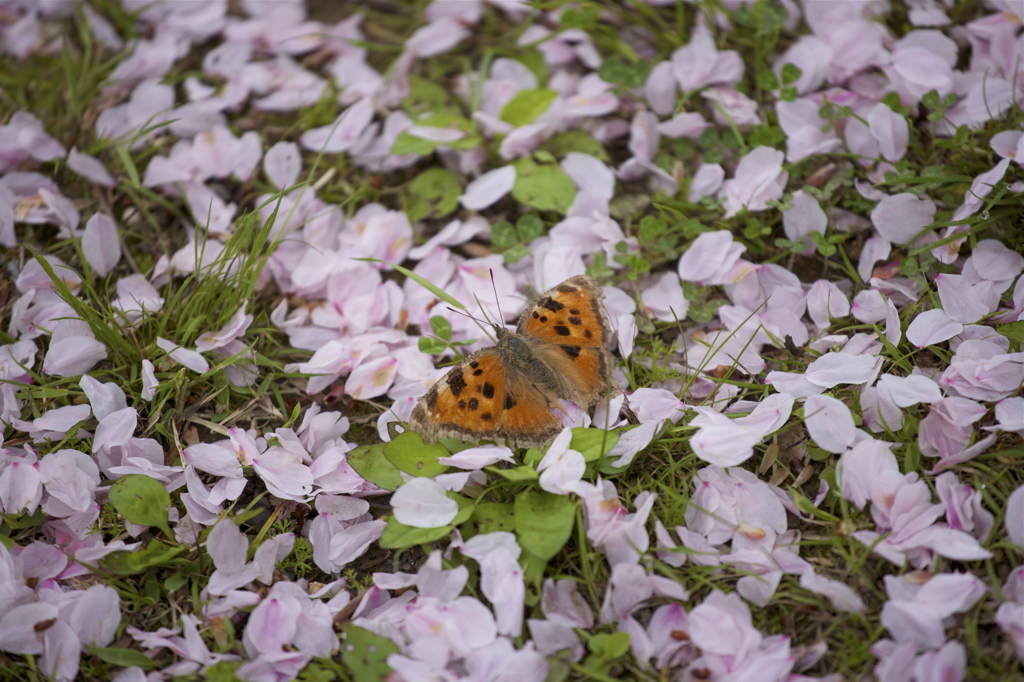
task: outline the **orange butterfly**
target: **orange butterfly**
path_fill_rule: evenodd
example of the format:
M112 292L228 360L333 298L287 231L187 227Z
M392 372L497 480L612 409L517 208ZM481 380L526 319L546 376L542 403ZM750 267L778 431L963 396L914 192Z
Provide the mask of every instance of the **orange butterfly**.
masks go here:
M548 444L562 430L563 424L551 411L552 401L566 399L585 409L605 399L609 393L610 335L607 314L602 303L604 294L595 279L587 275L579 275L569 279L546 292L526 309L519 320L516 333L509 332L504 326L494 325L498 345L474 352L433 386L414 408L409 421L410 427L430 442L448 436L470 441L486 439L508 442L511 447L528 447Z

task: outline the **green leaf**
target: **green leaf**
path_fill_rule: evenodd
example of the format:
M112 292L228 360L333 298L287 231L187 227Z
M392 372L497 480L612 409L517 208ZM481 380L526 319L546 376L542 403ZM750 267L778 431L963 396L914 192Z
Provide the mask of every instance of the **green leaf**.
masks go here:
M91 653L107 663L122 667L126 667L137 666L145 670L149 670L160 666L161 665L141 651L133 649L120 648L114 647L103 647L89 646L88 648Z
M996 331L1006 337L1013 341L1015 341L1019 344L1024 344L1024 321L1016 321L996 327Z
M363 628L356 626L350 622L346 622L343 629L344 639L341 649L341 660L352 673L356 682L384 682L392 671L386 660L390 655L399 653L398 647L390 640Z
M510 247L517 242L517 233L515 228L509 221L499 221L492 226L490 235L490 239L493 246L497 248L502 249Z
M557 158L562 158L570 152L584 153L606 162L611 160L603 144L596 140L591 133L581 130L571 130L556 134L541 147Z
M624 632L616 632L607 635L601 644L600 650L595 652L609 660L615 660L625 655L629 650L631 639L630 633Z
M22 530L37 527L46 521L49 517L41 508L37 508L33 514L5 514L3 517L4 524L11 530Z
M435 528L419 528L408 526L399 522L392 516L388 521L379 541L380 546L385 549L402 549L432 542L446 537L451 531L452 527L448 525Z
M109 500L119 514L132 523L160 528L173 543L176 539L167 522L171 502L170 496L162 484L148 476L140 474L129 474L115 481L109 490Z
M802 70L797 66L791 63L785 63L781 70L781 79L784 86L792 85L798 81L803 74Z
M564 496L534 490L517 495L514 502L514 512L516 533L520 544L524 549L542 559L551 559L562 547L571 535L575 520L576 503Z
M392 155L401 156L410 154L414 154L422 156L428 155L434 151L440 144L439 142L422 138L412 135L403 130L396 138L390 151Z
M619 438L619 431L606 431L600 428L574 428L570 448L581 453L587 462L595 461L614 447Z
M429 320L431 328L434 334L441 339L447 341L451 340L453 332L452 328L447 319L441 316L432 316Z
M185 573L175 573L164 580L163 588L169 592L172 592L184 586L188 582L189 576Z
M484 534L499 531L515 532L514 517L514 505L509 503L481 502L477 504L471 518L478 526L479 533Z
M509 469L502 469L495 467L486 467L485 470L496 475L498 475L512 482L520 482L536 480L539 477L534 467L527 465L521 465L521 466Z
M764 68L758 73L757 78L758 85L761 89L769 91L777 89L779 86L779 81L777 75L769 68Z
M206 682L238 682L239 678L236 676L235 672L242 662L237 661L220 661L204 670L203 675Z
M603 60L598 69L598 74L605 82L621 85L631 89L640 88L646 83L651 71L651 65L645 61L637 61L630 64L625 62L620 56L612 56Z
M432 477L448 471L448 466L437 462L438 457L447 457L451 455L443 446L436 444L427 445L423 443L422 437L416 432L409 431L403 433L383 446L385 458L400 470L415 477Z
M534 89L524 89L515 94L502 109L499 115L500 119L516 127L522 126L533 122L541 115L546 112L558 95L557 91L546 88L538 88Z
M523 216L517 221L516 228L520 240L527 244L538 238L544 234L544 226L542 221L536 215L528 214Z
M154 567L174 566L186 561L174 559L186 549L181 546L171 546L159 540L153 540L144 549L136 551L120 551L109 554L102 559L101 564L108 570L118 575L138 575Z
M502 255L506 263L516 263L526 256L530 254L530 248L523 244L517 244L504 251Z
M638 238L641 242L653 241L667 232L667 223L663 218L647 215L641 219L637 234Z
M421 336L418 340L418 347L421 352L432 355L438 355L443 353L448 350L449 347L447 343L441 340L431 337Z
M456 172L441 168L433 168L425 171L416 177L409 185L410 199L410 204L407 212L410 220L414 222L426 218L440 218L454 211L458 205L458 199L462 191L461 178Z
M410 74L409 79L410 93L403 101L403 107L411 113L421 113L427 111L443 111L449 108L457 109L452 102L452 93L436 80Z
M384 443L360 446L349 452L346 457L349 464L362 478L384 489L394 491L404 482L397 467L387 459L384 453Z
M524 157L513 163L517 173L517 179L512 191L513 197L518 201L539 210L550 210L565 214L575 197L575 185L565 172L557 164L539 164L529 157Z
M599 12L597 7L570 7L560 14L559 21L564 28L578 28L586 31L595 27L599 17Z

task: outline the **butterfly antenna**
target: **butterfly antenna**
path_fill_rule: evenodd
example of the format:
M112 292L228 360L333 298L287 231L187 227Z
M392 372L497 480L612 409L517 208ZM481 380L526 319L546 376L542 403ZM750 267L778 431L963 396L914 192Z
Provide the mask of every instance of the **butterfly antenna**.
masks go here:
M499 319L502 324L504 324L505 320L500 307L500 299L497 293L495 281L492 268L489 272L496 303L499 313Z
M452 308L448 305L447 309L452 312L463 316L474 321L479 325L486 335L493 343L497 343L496 339L492 338L490 333L486 328L487 324L493 327L497 326L492 324L488 321L477 318L464 311Z

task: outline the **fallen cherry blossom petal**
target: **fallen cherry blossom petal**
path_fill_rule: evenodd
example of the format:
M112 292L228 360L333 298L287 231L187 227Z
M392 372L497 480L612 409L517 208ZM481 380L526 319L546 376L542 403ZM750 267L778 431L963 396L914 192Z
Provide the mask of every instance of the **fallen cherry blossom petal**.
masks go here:
M431 479L418 477L406 482L393 493L391 503L396 520L408 526L419 528L434 528L446 525L454 519L458 511L457 502L447 496L443 488Z

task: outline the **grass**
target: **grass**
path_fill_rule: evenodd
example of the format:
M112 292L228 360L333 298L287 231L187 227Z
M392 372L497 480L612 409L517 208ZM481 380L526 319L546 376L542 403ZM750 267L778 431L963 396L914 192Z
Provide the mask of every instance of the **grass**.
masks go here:
M222 439L231 425L266 431L300 424L303 412L317 402L343 412L354 424L346 439L363 446L378 442L374 419L388 404L304 393L305 379L283 368L309 359L311 352L293 348L270 317L276 305L305 306L266 282L269 258L283 243L273 227L287 218L276 207L266 221L257 213L282 199L257 172L246 182L220 182L216 189L240 204L233 234L206 267L158 286L165 307L132 327L111 305L118 277L150 273L161 258L188 247L204 263L204 242L186 236L192 221L184 202L141 186L139 176L151 158L167 152L174 138L162 135L135 151L131 140L99 141L91 126L111 97L102 84L124 55L110 53L94 42L80 13L60 24L65 40L58 55L34 55L23 62L0 56L0 111L32 110L55 139L99 157L120 181L114 190L95 188L58 161L37 164L35 169L55 179L85 217L102 210L117 220L124 257L111 276L94 278L75 239L62 238L52 226L18 224L18 245L0 254L5 277L0 283L0 316L9 320L17 296L14 275L43 254L59 256L83 274L81 290L71 291L47 265L60 297L108 348L109 356L90 375L120 385L140 417L137 436L156 439L172 466L188 445ZM673 269L680 255L704 230L729 229L746 247L753 262L781 264L808 282L821 278L863 286L854 264L868 232L828 230L808 256L805 245L783 241L778 209L726 219L715 203L684 200L695 164L731 159L763 144L781 146L785 139L775 117L771 62L794 40L777 6L760 2L731 14L736 27L718 46L739 51L748 69L739 89L758 102L764 123L745 131L733 124L710 129L698 139L664 140L654 162L668 172L683 172L677 197L652 196L643 183L624 183L611 208L628 237L640 236L640 250L594 259L588 270L637 297L648 274ZM751 606L755 626L767 634L787 634L795 644L825 643L829 649L810 674L838 673L851 680L870 674L876 660L868 648L887 633L878 620L885 596L881 578L909 571L884 561L851 536L853 529L874 529L871 517L836 494L835 456L812 445L798 415L760 446L746 466L800 500L813 500L823 480L832 487L819 507L788 521L801 534L800 553L820 574L852 586L868 605L864 614L838 613L825 598L801 588L795 576L786 576L765 607ZM940 561L938 570L971 571L983 579L990 592L946 632L967 647L970 680L1024 679L1012 649L993 621L1001 584L1021 555L1005 538L1003 513L1009 493L1024 483L1020 438L1003 433L989 451L954 471L980 492L996 523L984 544L994 555L980 562ZM971 181L998 161L988 145L995 132L1021 128L1024 115L1016 106L1001 120L947 139L929 136L921 113L894 105L913 124L909 153L878 186L887 193L928 193L940 206L931 229L946 228ZM113 649L139 651L125 628L174 627L180 616L202 608L199 592L213 568L205 550L194 544L158 558L135 574L116 575L103 566L75 583L105 582L119 591L123 619ZM689 42L696 12L711 12L712 4L662 9L634 2L567 8L562 27L585 29L602 55L618 57L623 81ZM471 112L451 91L454 78L479 75L495 57L519 58L542 77L548 73L534 46L516 46L517 27L489 9L481 30L451 53L418 62L404 108L412 115L442 112L467 118ZM694 475L705 466L688 447L688 418L666 428L626 471L600 470L614 483L627 510L645 489L658 493L652 516L670 529L683 524ZM689 317L674 324L637 317L641 329L632 357L618 362L631 388L669 385L684 397L694 381L672 365L693 325L712 321L725 301L719 289L686 283ZM405 210L424 200L413 192L416 178L438 166L432 154L409 168L385 175L356 167L345 157L304 153L304 179L325 202L339 204L348 217L370 201ZM526 556L527 616L536 615L544 578L576 579L587 602L598 611L611 570L587 539L578 505L571 539L550 561ZM866 175L847 150L788 164L790 193L802 187L823 205L867 216L872 206L853 185ZM243 304L254 317L243 351L216 362L201 375L185 370L154 349L158 337L189 348L203 331L217 330ZM300 534L311 510L272 497L249 470L249 486L234 508L252 545L282 532ZM669 676L602 648L615 628L604 624L584 634L591 651L583 661L552 666L551 680L617 679L662 680ZM231 122L233 133L259 129L265 147L334 121L337 112L331 89L317 104L292 114L246 112ZM966 223L969 248L985 237L1024 250L1024 232L1018 198L999 185ZM900 312L903 330L919 311L939 305L931 273L958 271L935 261L930 250L964 235L905 249L897 272L921 285L921 298ZM86 402L78 382L30 370L31 381L14 387L26 420L55 407ZM415 571L432 547L444 547L443 541L393 550L375 548L343 573L353 595L368 588L372 571ZM366 9L370 62L384 72L419 21L371 7ZM652 572L678 581L691 592L689 609L715 590L733 591L742 571L685 564L677 569L652 558ZM933 484L916 440L927 406L906 409L903 428L889 431L901 468ZM945 368L952 353L944 347L914 348L904 339L897 347L885 342L886 372L906 375L916 366ZM23 546L44 536L39 514L5 514L0 541ZM277 569L290 579L330 582L312 561L310 542L297 536L296 549ZM202 632L213 651L239 651L243 620L217 620ZM484 214L491 223L533 214L547 230L561 218L556 211L531 209L507 198ZM817 355L779 339L766 368L800 373ZM133 657L122 652L84 655L79 679L106 679ZM734 365L715 377L751 401L768 394L762 378ZM537 485L492 476L477 500L506 504ZM105 503L94 529L107 541L132 539L118 510ZM339 659L313 662L300 679L361 679ZM42 679L34 656L8 655L3 659L6 679ZM229 383L224 370L251 361L260 369L257 384L247 388ZM154 359L160 384L152 401L141 399L141 360ZM136 23L112 1L96 5L130 39ZM90 452L90 441L70 436L39 447L46 452L69 448ZM198 72L203 47L175 68L169 83ZM565 136L542 148L557 155L594 142ZM831 333L880 332L850 319L835 321ZM712 117L708 102L684 92L679 105ZM617 166L629 155L621 141L599 149ZM458 214L435 210L425 216L428 233ZM626 37L646 32L652 46L642 57ZM233 679L232 665L221 664L207 671L206 679ZM830 105L825 116L836 125L855 112ZM27 447L31 441L8 428L5 447ZM858 390L833 391L858 414ZM898 11L887 19L897 35L908 29ZM466 562L472 573L467 593L478 596L476 563ZM599 19L597 7L617 16L621 30ZM965 21L977 11L960 2L956 20ZM467 534L487 526L476 516L462 527ZM497 159L496 144L483 140L489 160ZM160 667L174 660L166 651L154 659ZM0 344L17 340L8 330L0 330Z

